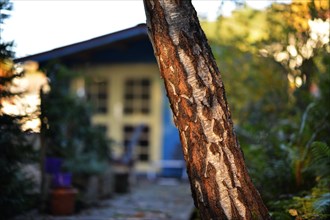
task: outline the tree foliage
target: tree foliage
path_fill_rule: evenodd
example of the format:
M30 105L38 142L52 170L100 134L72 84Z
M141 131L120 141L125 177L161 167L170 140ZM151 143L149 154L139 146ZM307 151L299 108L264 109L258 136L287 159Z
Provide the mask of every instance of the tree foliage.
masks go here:
M13 80L23 75L17 71L13 64L12 60L14 53L11 48L13 44L12 42L3 42L0 37L0 178L0 214L1 218L7 218L20 213L31 207L33 204L34 198L31 191L35 183L22 171L22 167L29 163L35 162L36 158L36 153L32 148L27 139L28 133L21 130L21 123L25 115L15 115L5 111L3 107L5 102L9 102L20 94L12 92ZM0 24L3 23L3 20L8 17L12 6L9 1L0 1Z
M64 159L64 169L75 174L95 174L103 172L107 164L107 159L109 159L110 153L109 143L105 136L105 134L91 123L92 109L85 101L78 98L71 93L69 82L75 77L77 77L77 73L71 71L64 66L56 62L50 64L45 68L51 80L51 92L44 97L42 106L42 110L44 115L47 129L45 133L47 141L47 156L60 157Z
M235 11L231 17L220 17L216 23L202 23L210 40L221 70L228 95L228 99L236 124L236 130L245 154L251 176L269 207L274 219L289 219L293 216L298 219L305 219L314 218L318 219L327 218L329 207L328 185L330 181L326 170L330 170L327 154L330 145L329 134L330 129L329 106L330 93L329 31L329 3L325 1L293 1L292 4L273 4L263 12L245 7ZM318 159L322 154L324 159Z

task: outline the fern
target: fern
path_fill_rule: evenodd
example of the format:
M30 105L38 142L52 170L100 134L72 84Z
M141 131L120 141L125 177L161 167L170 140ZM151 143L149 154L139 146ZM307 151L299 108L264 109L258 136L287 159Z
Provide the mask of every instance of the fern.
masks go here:
M326 193L324 194L318 199L314 202L313 206L316 211L320 213L329 213L330 209L330 193Z
M322 142L313 142L311 150L311 164L310 168L315 172L315 174L321 177L329 177L330 175L330 148L326 143Z

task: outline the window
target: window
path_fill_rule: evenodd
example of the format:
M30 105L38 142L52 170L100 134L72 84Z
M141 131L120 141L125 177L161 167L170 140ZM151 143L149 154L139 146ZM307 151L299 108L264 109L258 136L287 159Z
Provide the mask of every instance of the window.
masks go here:
M128 79L125 81L124 88L124 113L127 114L132 114L136 113L145 114L149 114L150 112L151 88L151 83L150 79L144 78L140 79Z
M140 135L137 141L134 145L134 154L135 158L140 161L145 162L149 161L149 149L150 143L149 139L150 135L150 129L148 126L144 126ZM132 125L126 125L123 127L124 139L124 144L126 148L131 142L133 137L137 127Z
M109 83L105 80L97 79L93 79L87 86L87 97L89 101L91 101L92 104L94 109L95 109L96 113L105 113L107 112L108 92L108 88L107 90L108 84Z

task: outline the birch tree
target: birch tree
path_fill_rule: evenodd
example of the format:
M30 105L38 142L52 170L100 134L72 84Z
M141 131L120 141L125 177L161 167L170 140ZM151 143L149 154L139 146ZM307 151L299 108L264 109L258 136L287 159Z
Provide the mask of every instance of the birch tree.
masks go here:
M200 214L203 219L269 219L268 211L250 178L244 162L244 158L235 134L233 128L230 111L226 100L225 89L220 74L204 33L200 26L196 12L190 0L144 0L149 36L153 45L154 51L165 86L173 113L174 121L179 131L183 151L195 206L199 209Z

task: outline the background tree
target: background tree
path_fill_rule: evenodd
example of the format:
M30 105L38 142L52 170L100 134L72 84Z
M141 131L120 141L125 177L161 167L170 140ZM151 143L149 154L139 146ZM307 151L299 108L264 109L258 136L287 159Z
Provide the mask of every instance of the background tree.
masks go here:
M174 116L174 120L179 131L194 200L200 212L202 218L209 219L269 219L268 212L252 183L246 169L243 156L234 131L222 81L212 53L205 36L201 28L195 11L190 1L152 0L144 0L150 38L153 44L155 54L163 78Z
M46 155L49 157L58 157L63 159L63 170L73 173L73 185L79 189L83 193L87 190L86 183L90 175L96 175L104 173L109 164L111 157L110 143L106 136L105 132L91 123L92 113L92 107L83 99L76 96L70 89L70 83L74 78L78 76L76 72L71 71L63 65L56 61L50 63L45 67L45 71L50 79L51 91L45 95L42 105L42 110L45 120L45 131L44 131L46 146Z
M36 153L28 143L27 138L28 132L23 132L21 126L22 119L24 119L25 115L14 115L4 109L4 104L12 101L16 97L20 95L12 91L14 79L23 75L15 69L12 59L14 54L12 50L13 42L3 42L0 34L0 178L0 214L1 218L7 218L25 211L33 205L36 197L32 194L33 182L22 171L23 166L36 160ZM6 0L0 2L0 25L9 16L9 12L12 8L12 4Z

